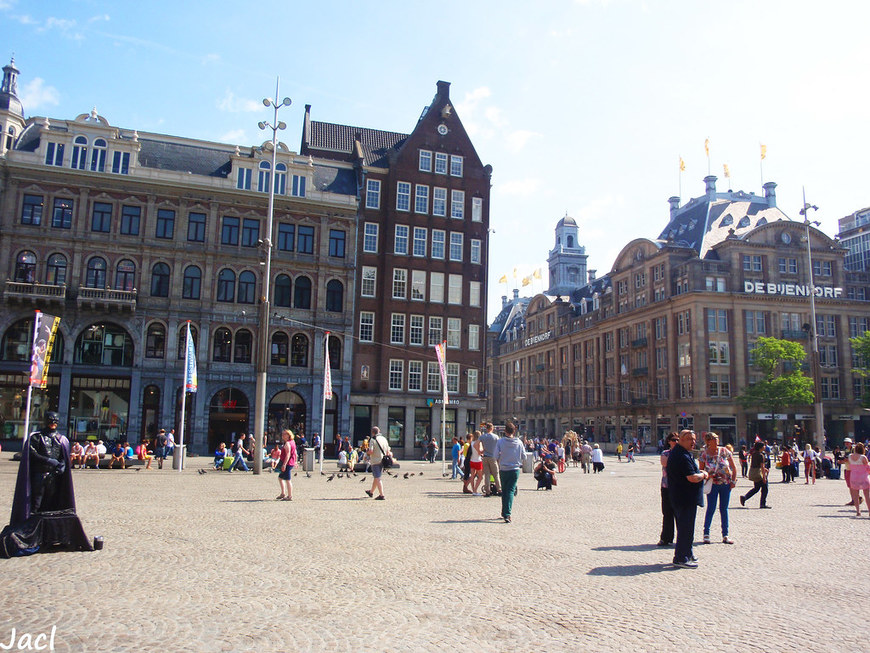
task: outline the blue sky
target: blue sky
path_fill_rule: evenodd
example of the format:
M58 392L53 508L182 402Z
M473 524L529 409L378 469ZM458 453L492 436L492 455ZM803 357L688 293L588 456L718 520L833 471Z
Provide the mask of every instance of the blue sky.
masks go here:
M311 104L313 119L402 132L410 132L440 79L451 82L451 98L483 161L493 166L489 316L495 315L507 288L497 280L517 267L519 279L545 266L556 222L567 213L577 220L591 267L605 274L623 246L635 237L656 237L668 220L668 196L680 194L678 162L683 157L682 199L703 194L708 165L703 141L711 139L711 172L719 177L718 187L761 193L760 143L767 145L763 181L776 181L779 207L796 220L804 187L826 234L835 235L839 218L870 205L864 160L868 147L870 45L865 38L870 3L855 1L828 3L802 1L730 2L604 0L521 2L337 2L109 2L97 0L36 1L0 0L0 56L5 62L14 53L26 115L72 118L95 107L113 126L249 145L266 140L255 124L270 116L259 100L274 93L275 76L294 104L283 112L285 142L298 151L304 104ZM724 179L723 164L728 164L732 178Z

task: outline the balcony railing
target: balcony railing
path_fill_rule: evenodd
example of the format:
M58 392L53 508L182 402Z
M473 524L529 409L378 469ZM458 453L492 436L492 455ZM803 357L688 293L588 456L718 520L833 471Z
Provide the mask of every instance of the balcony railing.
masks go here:
M115 309L135 311L137 296L137 290L135 289L129 291L124 290L89 288L80 288L78 293L77 302L80 307L85 306L85 307Z
M631 341L631 347L643 347L647 346L649 340L645 337L642 338L639 338Z
M805 339L808 337L808 333L803 330L790 330L782 329L782 339Z
M66 296L66 285L59 285L32 283L7 280L4 289L4 299L8 301L9 299L28 300L52 301L62 302Z
M632 371L632 376L647 376L648 374L648 367L639 367L637 368L633 368Z

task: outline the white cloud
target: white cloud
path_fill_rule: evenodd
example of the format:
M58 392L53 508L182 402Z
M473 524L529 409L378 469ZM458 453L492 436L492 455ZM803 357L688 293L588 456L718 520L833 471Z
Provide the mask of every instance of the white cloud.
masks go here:
M221 59L220 55L216 53L210 53L201 57L201 64L206 65L213 63L220 63Z
M236 129L225 133L217 139L220 142L235 144L241 144L247 142L245 130L243 129Z
M59 93L55 87L46 85L42 78L36 77L25 86L20 94L21 103L24 105L25 111L29 112L39 107L59 104Z
M531 178L524 178L505 181L493 187L493 194L500 194L518 196L529 196L538 192L543 185L541 179Z
M501 109L492 105L484 110L484 115L494 127L505 127L508 123L507 119L504 118Z
M73 29L76 25L76 20L63 19L50 16L46 20L44 25L37 31L46 31L52 29L59 29L62 31L67 31Z
M262 103L254 100L236 97L232 91L227 90L223 98L219 99L216 104L219 110L233 113L261 111L262 107Z
M505 139L506 146L509 151L516 153L523 149L532 138L542 136L539 133L527 130L517 130L508 134Z
M107 14L103 14L101 15L96 15L92 17L88 20L88 23L92 23L100 21L110 22L110 16Z
M15 17L21 24L26 25L34 25L38 22L29 15L25 14L26 15L20 15Z

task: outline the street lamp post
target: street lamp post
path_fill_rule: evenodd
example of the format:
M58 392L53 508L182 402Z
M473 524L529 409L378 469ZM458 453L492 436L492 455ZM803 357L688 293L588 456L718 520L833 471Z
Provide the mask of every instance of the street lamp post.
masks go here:
M269 341L271 263L273 217L276 175L277 131L286 129L286 123L277 119L278 109L291 104L289 96L279 101L278 96L279 80L276 79L275 99L264 98L263 102L264 106L273 108L273 122L259 122L258 127L262 130L272 129L272 161L269 182L269 196L265 236L261 241L265 258L262 288L258 351L256 373L256 395L254 432L255 436L253 474L262 473L264 440L266 427L266 389Z
M823 456L825 451L824 432L824 418L823 407L820 389L818 335L815 304L815 290L810 235L810 226L820 226L820 221L810 221L808 215L810 209L817 211L818 206L807 204L804 191L804 202L800 214L804 216L804 220L808 265L809 290L811 311L811 324L810 332L812 336L812 370L814 386L815 404L815 440Z

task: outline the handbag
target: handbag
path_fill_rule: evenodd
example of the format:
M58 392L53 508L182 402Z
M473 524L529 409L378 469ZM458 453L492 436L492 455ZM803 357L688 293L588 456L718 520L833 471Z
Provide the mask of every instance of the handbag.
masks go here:
M708 478L704 483L703 492L705 495L710 493L712 489L713 484L713 480L712 478Z
M750 480L754 483L763 482L763 476L760 468L756 467L750 467L748 475Z
M391 454L385 453L379 442L375 436L374 440L381 452L382 456L381 465L383 469L390 469L393 465L394 462Z

